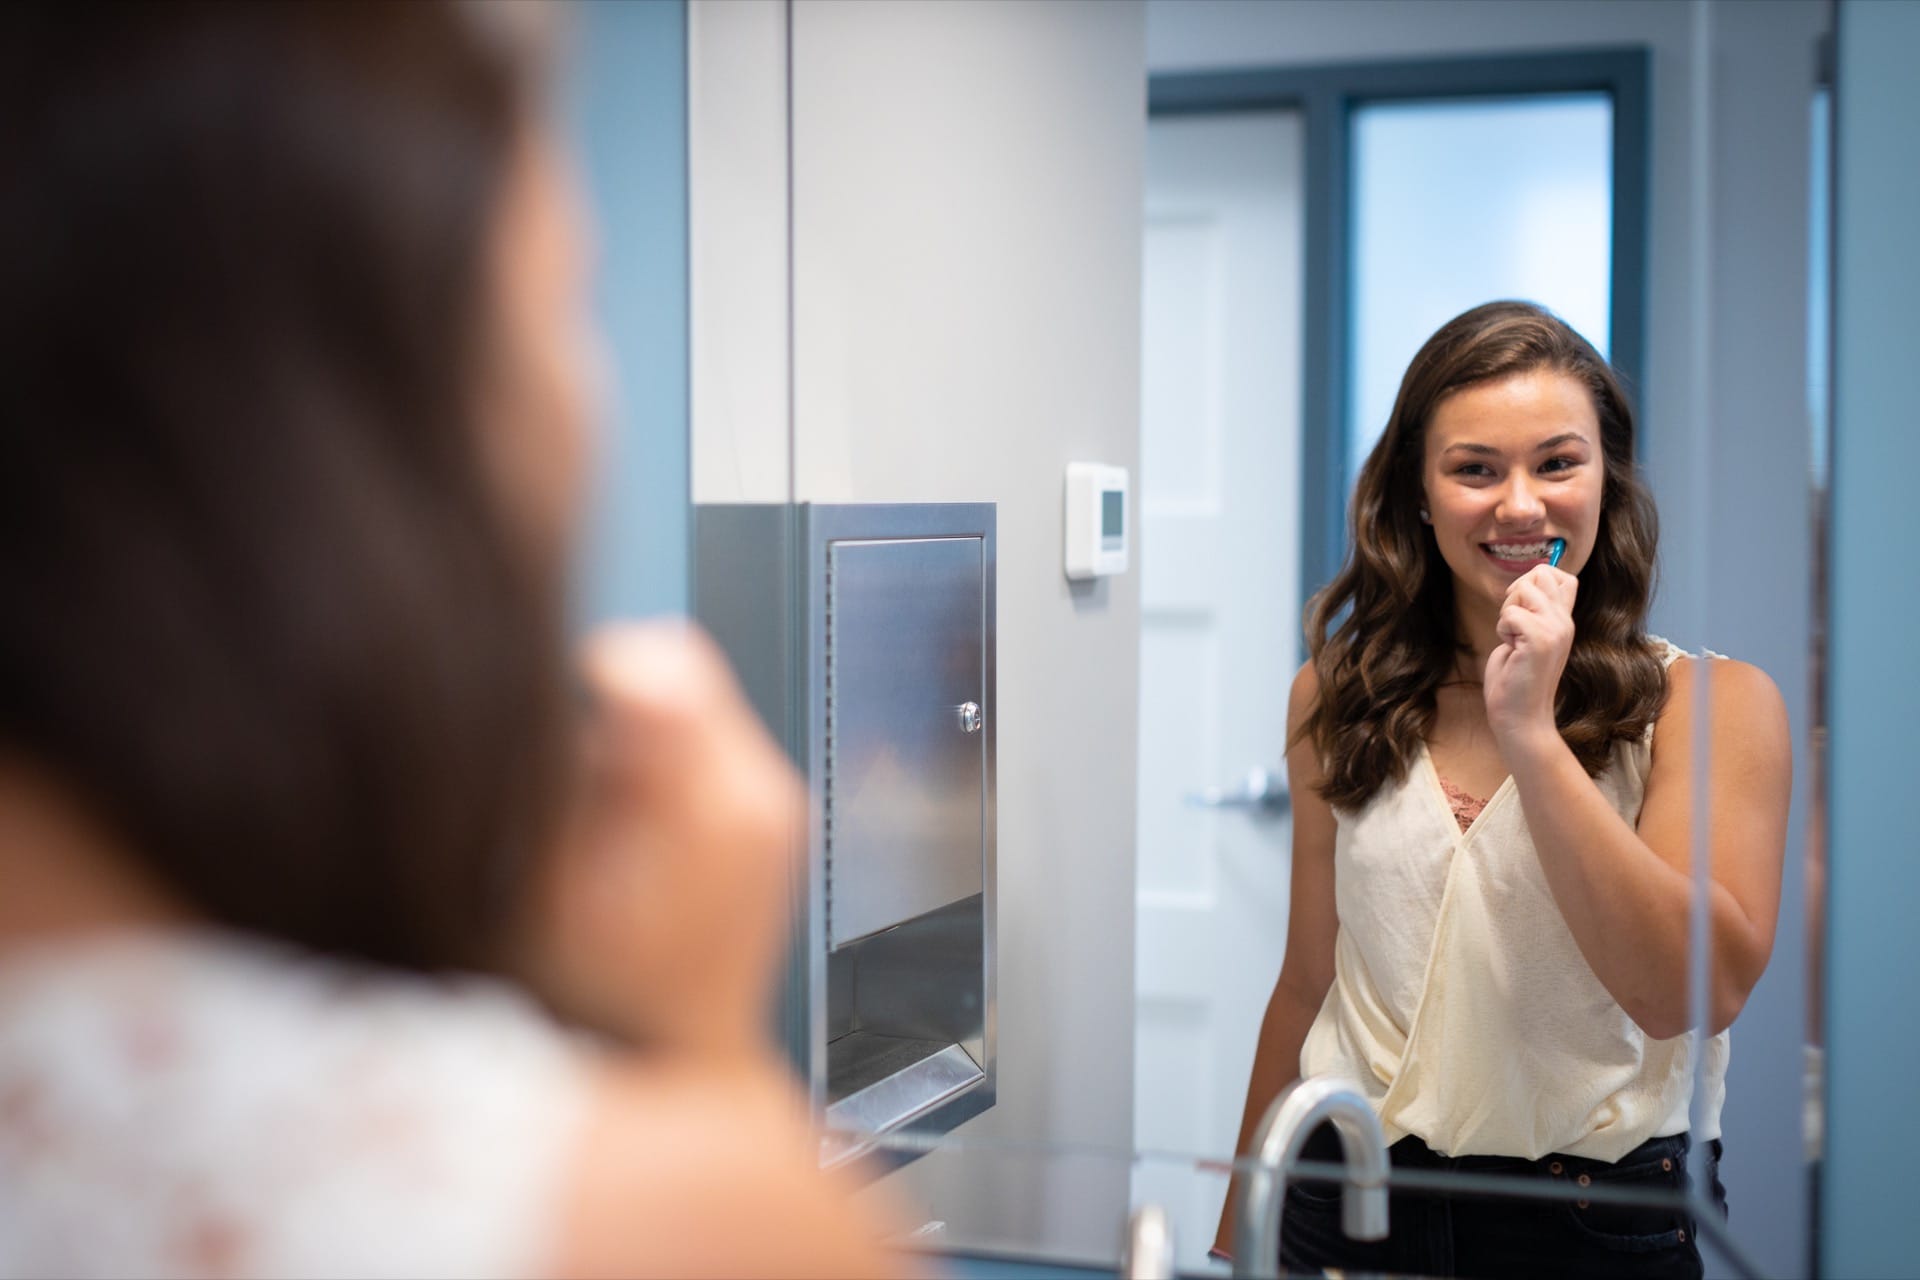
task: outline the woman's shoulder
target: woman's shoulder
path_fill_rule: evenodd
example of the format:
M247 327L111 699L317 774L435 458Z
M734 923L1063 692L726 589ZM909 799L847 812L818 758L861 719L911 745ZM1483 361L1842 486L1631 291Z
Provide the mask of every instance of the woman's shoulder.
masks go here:
M1287 739L1290 751L1307 740L1306 728L1320 698L1321 682L1314 662L1310 660L1299 668L1291 683L1286 711Z
M0 1273L452 1274L899 1275L916 1269L878 1243L891 1222L847 1202L850 1187L822 1175L804 1101L779 1064L640 1063L590 1048L553 1023L527 995L497 979L437 979L327 960L244 936L168 930L43 948L0 958L0 1167L8 1171L8 1194L0 1197ZM75 1232L111 1209L114 1232Z
M436 980L333 962L245 937L170 931L64 944L9 956L0 967L0 1071L9 1083L8 1107L0 1111L0 1164L17 1174L0 1204L0 1271L231 1271L242 1274L333 1274L366 1269L475 1275L528 1273L551 1251L554 1193L587 1110L586 1074L579 1050L523 996L500 982ZM112 1206L114 1233L81 1236L61 1228Z
M1313 660L1309 659L1297 670L1291 685L1291 691L1296 698L1306 695L1309 699L1319 691L1320 679L1317 667Z
M1677 693L1682 687L1691 688L1699 672L1709 663L1711 683L1743 694L1773 690L1777 697L1777 688L1769 676L1759 667L1707 648L1692 652L1658 635L1648 635L1648 646L1666 669L1671 689ZM1671 695L1666 703L1670 708L1676 700Z
M9 1012L2 1033L10 1049L60 1052L67 1046L60 1036L115 1035L127 1019L167 1019L171 1028L153 1065L182 1068L239 1056L267 1078L300 1076L363 1044L385 1045L395 1052L424 1050L442 1044L494 1043L500 1064L571 1062L575 1052L566 1034L523 991L503 981L478 975L425 975L323 956L251 935L208 928L165 928L121 932L18 949L0 959L0 1008ZM40 1017L52 1009L68 1016L53 1020Z
M1290 733L1295 731L1314 710L1321 694L1322 682L1320 673L1314 660L1309 659L1297 671L1290 685L1288 709Z
M594 1086L589 1123L561 1191L554 1274L721 1276L792 1274L847 1276L909 1276L920 1271L908 1257L883 1248L883 1238L900 1227L870 1188L856 1202L851 1175L821 1172L819 1146L804 1101L782 1066L770 1060L759 1062L605 1062Z
M1705 692L1708 723L1714 744L1739 739L1765 743L1785 738L1787 718L1784 700L1774 680L1759 666L1706 649L1693 654L1655 636L1649 639L1666 663L1668 691L1650 735L1657 758L1663 745L1690 740L1700 709L1700 698Z

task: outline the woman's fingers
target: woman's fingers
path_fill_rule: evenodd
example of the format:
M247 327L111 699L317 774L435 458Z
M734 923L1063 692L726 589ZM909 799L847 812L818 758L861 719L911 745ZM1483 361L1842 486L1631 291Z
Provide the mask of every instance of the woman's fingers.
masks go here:
M1541 647L1571 646L1573 631L1572 606L1578 580L1554 567L1539 565L1509 585L1497 625L1499 638L1510 643L1524 636Z
M738 1051L762 1040L785 929L787 873L801 810L801 789L785 754L761 725L716 647L696 630L675 624L617 626L594 634L584 645L580 667L589 702L583 784L568 835L550 860L551 892L535 967L550 998L580 1019L642 1042L704 1051Z
M1545 576L1545 580L1550 589L1570 614L1577 599L1579 580L1576 576L1554 567L1548 567Z
M1552 566L1540 565L1508 584L1506 598L1508 602L1524 601L1527 608L1538 610L1558 610L1570 614L1577 595L1578 579Z
M770 838L785 839L798 786L783 753L758 720L717 647L699 630L679 624L622 624L597 633L587 640L582 665L593 704L592 721L599 783L617 795L658 803L667 814L679 816L698 802L718 802L710 812L683 815L705 826L724 816L765 820Z
M1531 625L1531 617L1525 609L1510 605L1502 609L1496 624L1496 636L1503 643L1510 644L1514 643L1527 633Z
M689 743L704 745L717 733L733 731L745 710L734 678L710 641L701 632L679 624L623 624L597 632L586 641L580 666L590 698L594 725L636 765L668 767L685 763Z
M1524 726L1552 726L1554 716L1553 701L1560 674L1572 645L1574 625L1571 611L1574 579L1558 570L1542 564L1510 583L1495 625L1499 644L1489 656L1484 679L1484 691L1490 720L1497 738L1505 742L1510 731Z

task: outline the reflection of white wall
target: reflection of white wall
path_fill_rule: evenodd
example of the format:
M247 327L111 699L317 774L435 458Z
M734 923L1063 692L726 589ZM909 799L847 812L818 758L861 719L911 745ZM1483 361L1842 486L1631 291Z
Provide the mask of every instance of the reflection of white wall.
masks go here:
M1135 697L1139 624L1137 578L1127 574L1078 593L1062 577L1063 479L1071 459L1137 466L1144 18L1137 4L803 1L793 9L795 496L822 501L992 501L998 504L998 648L999 1102L961 1130L976 1141L1129 1147L1131 1143ZM1037 1158L992 1166L942 1153L908 1169L898 1182L931 1217L1006 1241L1107 1256L1128 1198L1125 1165L1041 1169Z
M1609 3L1516 4L1503 0L1288 0L1148 0L1148 62L1151 72L1638 45L1652 50L1652 102L1647 339L1641 405L1646 464L1663 516L1662 584L1653 626L1682 643L1733 653L1765 668L1780 685L1796 724L1796 825L1805 820L1809 551L1807 376L1808 121L1817 37L1827 16L1820 0L1676 4L1661 0L1615 0ZM1781 922L1771 967L1739 1021L1727 1112L1728 1183L1737 1235L1770 1268L1793 1275L1804 1266L1805 1197L1798 1106L1805 1007L1804 893L1798 825L1789 843Z
M786 144L792 142L793 495L803 501L994 501L998 507L999 1103L960 1131L972 1141L1019 1146L1019 1155L929 1156L890 1181L920 1211L968 1238L1109 1258L1129 1198L1126 1158L1040 1158L1041 1146L1131 1149L1135 718L1139 630L1137 578L1130 574L1072 591L1062 576L1063 479L1069 460L1137 466L1144 65L1142 9L1136 4L938 2L881 4L801 0L791 8L792 114L786 114L784 9L772 0L694 0L691 19L694 240L694 491L698 501L779 497L786 425Z
M694 502L785 502L790 492L788 386L786 13L782 0L694 0L688 5L687 43L690 382L692 434L690 469Z

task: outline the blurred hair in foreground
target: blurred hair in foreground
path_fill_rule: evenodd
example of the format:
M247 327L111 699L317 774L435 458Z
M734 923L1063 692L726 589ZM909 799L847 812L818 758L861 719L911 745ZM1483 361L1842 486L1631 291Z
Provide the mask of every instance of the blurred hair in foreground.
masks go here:
M488 355L486 278L491 219L541 77L536 5L167 3L0 6L0 364L0 590L11 606L0 636L0 748L36 760L100 811L157 876L215 919L329 951L412 967L492 964L559 799L563 589L556 556L514 530L486 465L475 403Z

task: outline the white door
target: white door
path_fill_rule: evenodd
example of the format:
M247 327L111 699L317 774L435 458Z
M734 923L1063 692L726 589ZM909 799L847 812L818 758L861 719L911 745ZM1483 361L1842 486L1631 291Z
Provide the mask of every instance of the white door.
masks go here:
M1299 654L1300 329L1302 321L1301 121L1295 112L1265 112L1153 120L1149 126L1143 291L1143 409L1140 493L1142 623L1137 930L1136 1145L1141 1150L1224 1156L1233 1148L1259 1022L1281 962L1288 904L1289 822L1286 811L1196 805L1203 792L1244 788L1249 771L1283 767L1286 695ZM1148 1156L1136 1167L1134 1203L1159 1203L1172 1216L1181 1268L1202 1265L1226 1183Z

